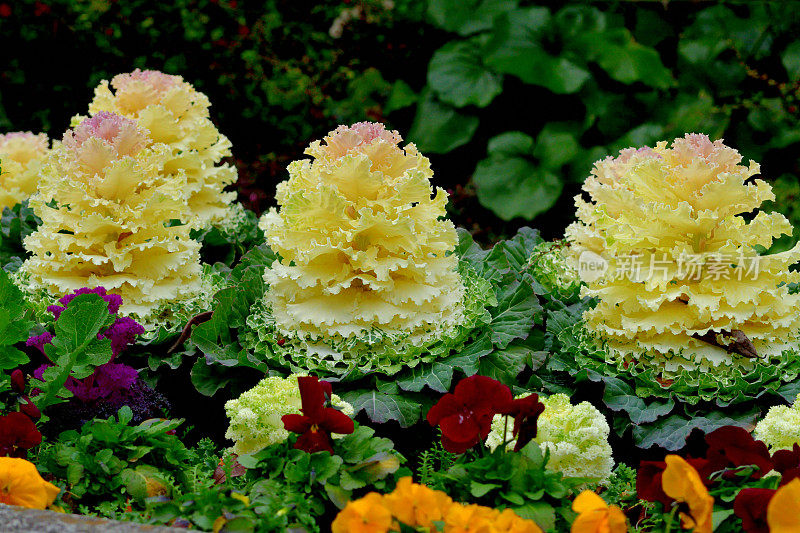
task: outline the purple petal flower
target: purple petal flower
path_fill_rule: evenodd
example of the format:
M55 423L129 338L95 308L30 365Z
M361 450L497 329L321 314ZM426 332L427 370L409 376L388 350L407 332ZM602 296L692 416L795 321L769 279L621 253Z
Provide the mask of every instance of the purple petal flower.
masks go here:
M103 337L111 339L112 360L128 346L134 342L137 335L144 333L144 328L136 321L128 317L121 317L116 320L106 331L98 335L98 339Z
M35 347L44 354L44 345L51 343L53 336L50 332L46 332L40 335L31 337L26 341L26 346L31 346Z
M105 287L97 287L92 289L88 288L81 288L76 290L71 293L66 295L59 299L61 306L55 305L48 306L47 310L54 314L56 321L60 316L61 312L63 312L71 301L77 296L83 294L98 294L103 300L107 302L109 313L116 314L119 310L122 303L122 299L119 295L107 293Z

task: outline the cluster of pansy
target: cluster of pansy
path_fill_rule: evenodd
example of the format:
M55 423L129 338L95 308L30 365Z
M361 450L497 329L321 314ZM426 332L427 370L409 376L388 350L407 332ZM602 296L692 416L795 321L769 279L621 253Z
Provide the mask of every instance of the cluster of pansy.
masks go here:
M419 531L452 533L463 532L498 533L541 533L541 529L531 520L523 519L508 508L502 511L479 505L470 505L454 502L447 494L413 482L409 476L400 479L393 493L383 495L372 492L357 500L349 502L337 516L331 525L333 533L349 533L358 532L381 533L409 531Z
M164 169L172 153L167 145L151 142L147 131L134 121L113 113L101 112L66 132L61 143L56 145L45 161L39 174L39 190L31 197L30 205L43 222L38 229L24 240L24 246L32 255L24 263L17 278L27 291L43 289L53 296L83 287L103 287L123 297L122 312L146 321L162 307L193 296L200 290L201 268L199 254L200 244L191 238L187 225L169 225L170 221L184 216L188 208L180 195L186 179L181 173L165 176Z
M792 450L779 450L771 455L765 443L757 440L745 429L733 426L725 426L705 435L706 451L704 457L689 457L684 460L677 456L667 456L666 461L641 461L637 476L637 489L640 500L663 503L666 520L677 505L683 528L693 528L696 533L710 533L712 529L712 516L715 498L709 493L720 492L719 502L733 501L733 511L741 521L742 530L746 533L763 533L795 530L781 529L782 525L793 524L800 509L800 447L796 443ZM749 483L771 481L777 488L761 486L741 487ZM730 491L732 486L736 492L731 496ZM776 475L766 476L774 471Z
M598 161L583 187L591 201L576 196L577 220L565 232L580 266L587 270L585 295L598 298L598 305L584 313L585 326L601 338L611 358L628 370L656 369L664 384L679 376L685 381L690 374L717 380L721 387L760 365L787 364L797 346L800 317L796 311L800 295L790 294L789 287L800 275L788 268L800 259L800 246L783 253L759 256L757 246L769 248L774 238L793 232L790 222L780 213L753 212L774 196L767 181L751 178L759 172L759 165L752 161L745 167L737 151L704 135L689 134L668 144L660 141L655 148L625 149L616 157Z
M220 161L231 154L231 142L219 132L209 118L209 99L180 76L167 74L159 71L137 69L131 72L115 75L110 82L104 80L95 88L93 100L89 106L90 115L95 116L102 113L111 112L133 120L149 132L149 138L154 143L162 143L171 149L162 169L164 176L181 175L183 184L180 192L188 205L188 210L183 213L185 222L196 228L222 224L229 218L238 216L241 210L231 205L236 196L235 192L224 192L224 188L237 180L236 168Z
M489 377L475 375L463 379L457 384L452 393L445 394L427 413L427 420L431 426L439 426L442 433L441 441L444 449L452 453L461 454L486 440L490 433L495 415L510 416L514 419L511 435L516 441L513 449L518 452L536 436L537 428L537 420L545 409L535 393L514 400L509 387Z
M610 429L605 417L593 406L588 402L582 402L576 405L571 404L569 396L563 394L555 394L548 397L539 397L544 409L538 418L535 440L543 451L549 450L549 459L546 466L549 470L561 472L566 478L586 478L588 483L601 484L609 480L614 464L611 447L608 441ZM499 414L494 416L490 433L486 440L487 446L493 450L504 443L508 449L513 449L518 442L511 436L503 415ZM531 394L523 394L516 398L521 400Z
M276 200L280 208L271 210L259 221L268 243L279 257L264 274L268 287L260 308L247 319L253 333L253 349L279 365L314 371L318 369L355 378L375 369L391 374L422 359L432 359L464 341L476 316L464 312L474 298L458 271L458 257L452 253L458 240L454 225L445 218L446 192L432 187L430 162L411 143L401 149L399 133L386 130L381 123L362 123L337 128L321 141L312 142L305 152L314 159L297 160L288 165L289 179L277 185Z
M235 442L232 451L238 455L252 453L262 448L285 441L289 435L282 422L282 416L292 414L300 414L302 405L299 378L304 377L296 374L285 378L274 376L264 378L256 386L240 395L237 399L226 402L225 408L230 424L225 436ZM349 417L355 413L353 407L335 394L330 394L330 404ZM334 439L340 435L333 434Z
M28 132L13 132L5 134L0 134L0 211L6 207L11 207L27 199L37 190L38 173L42 163L49 150L49 143L47 135Z

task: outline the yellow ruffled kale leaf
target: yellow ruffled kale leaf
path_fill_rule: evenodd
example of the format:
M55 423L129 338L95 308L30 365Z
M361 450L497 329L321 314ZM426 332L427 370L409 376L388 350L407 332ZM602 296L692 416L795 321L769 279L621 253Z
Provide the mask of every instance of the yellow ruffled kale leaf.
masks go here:
M322 141L314 142L305 152L314 159L297 161L289 165L289 180L279 184L276 197L280 208L263 216L260 225L272 250L280 256L263 275L268 287L260 309L247 319L254 333L253 342L266 345L272 343L295 347L286 364L308 369L320 367L336 373L364 372L379 366L381 370L395 372L407 364L416 364L417 357L443 338L454 335L465 322L465 285L458 271L458 258L453 254L458 238L453 224L445 218L446 193L429 185L433 174L428 160L411 145L399 148L400 136L378 124L360 123L350 127L339 127Z
M231 155L231 142L220 133L209 118L210 103L208 97L178 76L165 74L158 71L136 69L132 72L115 76L110 83L105 79L96 87L94 99L89 107L89 113L93 116L100 112L112 112L135 120L148 131L153 142L166 144L171 150L171 157L164 161L163 171L167 177L181 174L186 177L183 187L189 208L185 222L198 229L225 223L230 214L230 207L236 196L234 192L224 192L225 187L234 183L237 178L236 168L226 163L221 163L222 159Z
M24 240L24 247L33 255L21 266L21 274L32 291L43 289L56 297L82 287L103 287L123 298L122 313L135 316L139 321L152 326L151 315L161 306L190 298L200 290L199 243L189 238L189 225L166 225L187 212L187 205L182 194L185 177L181 172L167 179L162 172L164 163L172 156L169 146L151 142L146 133L135 121L104 111L67 132L62 142L55 147L44 162L40 174L40 189L30 200L31 207L42 222L38 229Z
M566 236L571 245L573 260L588 273L588 263L602 264L605 270L588 276L583 295L598 298L597 306L584 312L585 326L603 342L611 359L634 369L655 368L663 382L669 383L689 371L710 373L729 383L753 372L759 365L787 359L787 353L796 353L800 320L796 311L800 296L789 293L789 284L798 281L798 273L789 273L789 267L800 260L800 246L781 254L759 255L756 247L768 248L774 239L793 230L789 222L779 213L754 213L764 201L774 199L769 183L751 177L760 171L757 163L742 166L739 152L703 135L690 134L671 143L661 142L654 148L626 149L617 157L597 162L584 187L590 201L576 196L578 221L567 228Z
M11 207L29 198L32 193L36 191L37 185L37 176L43 160L47 156L49 149L49 142L46 134L33 134L29 132L13 132L6 134L0 134L0 211L6 207Z

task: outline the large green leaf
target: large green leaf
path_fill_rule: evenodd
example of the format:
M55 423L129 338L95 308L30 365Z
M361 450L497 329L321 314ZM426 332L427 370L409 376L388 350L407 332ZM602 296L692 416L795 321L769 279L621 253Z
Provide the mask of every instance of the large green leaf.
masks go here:
M490 139L488 147L489 157L479 163L473 177L480 203L505 220L520 217L531 219L552 207L561 195L563 183L557 170L579 153L579 146L573 134L558 130L556 126L550 125L541 132L536 142L529 136L521 132L507 132Z
M494 73L485 66L483 61L482 46L482 38L474 38L463 41L456 41L448 43L434 53L428 69L428 81L429 85L442 102L458 107L473 105L480 107L486 107L502 90L502 76Z
M21 292L11 281L5 271L0 270L0 369L12 369L28 362L29 357L13 345L27 339L31 328L34 323L29 319L32 315L32 311L26 302Z
M669 414L676 405L671 399L664 401L654 401L648 404L636 394L635 390L627 383L621 379L614 377L606 376L601 379L605 384L605 389L603 400L608 407L615 411L625 411L634 425L651 423L660 418Z
M479 371L479 360L492 352L492 343L489 336L483 336L458 353L431 364L420 365L407 371L402 378L397 380L397 385L403 390L416 392L420 391L426 386L437 392L445 392L449 390L454 372L460 370L467 376L473 375Z
M374 390L362 390L344 392L341 397L353 406L355 413L362 411L366 413L370 420L376 423L383 423L393 420L398 422L401 427L409 427L416 423L421 417L422 404L409 393L397 394L389 394Z
M420 151L434 153L446 153L470 141L478 127L479 121L478 117L461 113L454 108L437 100L431 92L427 92L424 96L417 108L417 112L409 134L409 140L415 143Z
M800 78L800 41L795 41L788 45L781 55L781 59L790 80L794 81Z
M49 358L54 364L46 369L43 375L45 383L39 386L43 392L35 397L34 401L39 409L43 410L50 405L56 403L70 394L63 386L70 376L80 379L90 375L96 366L106 363L110 360L112 354L109 338L98 339L98 332L110 325L112 318L108 310L108 305L98 294L83 294L75 297L61 314L54 327L55 335L51 344L46 345L45 349Z
M462 35L467 35L491 28L493 19L499 14L517 7L518 0L428 0L428 15L436 25L446 30L458 33Z
M516 76L526 83L543 86L556 93L575 93L590 78L590 74L584 66L562 55L554 56L547 52L542 45L551 18L549 10L544 7L532 7L507 12L497 17L492 38L487 47L486 64L498 72Z
M597 62L612 78L623 83L629 84L639 81L656 88L667 88L674 84L671 73L663 64L657 51L634 41L629 31L624 28L617 28L603 33L601 38L592 38L590 46Z
M684 447L687 439L692 430L698 429L706 433L727 425L749 427L753 425L759 413L757 409L733 416L719 411L713 411L704 415L699 413L691 417L675 414L658 421L653 424L634 426L633 431L633 436L636 443L640 448L647 449L653 446L659 446L669 451L675 451Z

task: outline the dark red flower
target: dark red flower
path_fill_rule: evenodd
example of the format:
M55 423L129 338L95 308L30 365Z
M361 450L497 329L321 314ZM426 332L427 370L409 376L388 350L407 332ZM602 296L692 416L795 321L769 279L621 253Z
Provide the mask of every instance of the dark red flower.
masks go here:
M11 374L10 378L11 380L12 388L16 393L20 394L24 393L26 381L23 372L19 369L15 369Z
M707 479L715 472L751 465L758 467L751 477L758 480L774 468L766 443L755 440L749 432L743 428L735 426L724 426L706 435L705 440L709 447L706 456L708 463L700 472L701 476ZM723 477L730 480L738 478L734 472L724 472Z
M740 518L742 522L742 530L746 533L769 533L769 527L767 521L767 507L769 502L776 491L774 489L756 488L743 488L737 495L733 506L736 516Z
M773 464L776 471L782 474L781 486L786 484L796 478L800 478L800 447L796 442L791 450L779 450L774 453L772 457Z
M42 435L28 416L20 412L12 412L5 416L0 417L0 456L7 456L24 458L27 454L27 450L41 443L42 439Z
M325 406L326 398L326 391L330 397L331 387L329 383L319 382L318 378L311 376L298 377L298 385L300 390L302 406L302 415L295 414L283 415L282 421L286 430L301 434L294 446L309 453L321 451L333 452L330 441L329 433L348 434L354 432L354 425L352 419L336 409Z
M487 437L491 429L491 423L495 414L509 412L513 400L510 389L496 380L487 377L475 375L461 380L456 386L454 392L446 394L428 411L427 420L431 426L440 426L442 433L442 444L447 451L458 454L463 453Z
M5 18L11 16L12 12L11 6L6 3L2 3L4 4L0 4L0 17Z
M663 461L641 461L637 473L636 487L639 499L652 502L659 502L668 507L673 500L664 493L662 486L662 477L667 464Z
M545 408L544 404L539 401L538 394L532 394L527 397L513 400L510 408L506 414L514 417L513 435L517 438L517 442L515 446L515 451L519 451L535 437L537 432L537 424L538 418Z
M20 411L33 421L38 421L41 417L41 412L37 406L32 402L28 396L21 396L20 399Z

